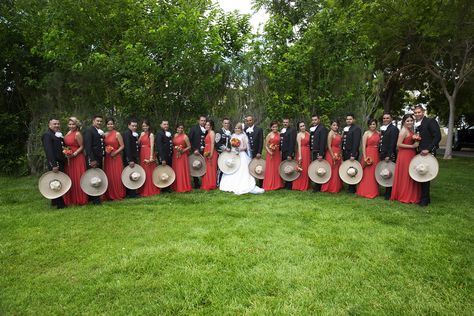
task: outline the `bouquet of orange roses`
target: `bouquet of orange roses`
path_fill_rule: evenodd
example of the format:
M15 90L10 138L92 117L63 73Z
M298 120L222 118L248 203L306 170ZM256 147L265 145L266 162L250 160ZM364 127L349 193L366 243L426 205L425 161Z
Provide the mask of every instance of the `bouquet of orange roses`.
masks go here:
M419 133L415 133L412 137L412 139L416 142L420 142L421 140L421 135L420 137Z
M240 145L240 140L237 138L232 138L230 142L231 142L231 146L234 147L239 147Z
M71 156L73 153L72 148L71 150L68 146L64 146L63 149L63 151L62 151L65 156Z

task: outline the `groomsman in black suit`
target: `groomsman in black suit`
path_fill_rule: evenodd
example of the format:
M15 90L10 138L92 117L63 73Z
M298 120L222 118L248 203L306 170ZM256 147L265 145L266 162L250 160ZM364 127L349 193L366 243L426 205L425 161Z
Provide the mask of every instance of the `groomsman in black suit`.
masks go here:
M311 120L312 126L310 129L310 147L312 154L312 161L316 160L320 161L324 159L327 143L327 139L328 131L326 127L320 122L320 116L317 114L313 114ZM320 192L321 188L321 184L314 184L313 192Z
M280 144L282 159L282 161L286 160L290 160L294 159L295 154L296 138L297 134L296 129L290 126L290 120L287 118L283 118L283 127L280 133ZM292 181L285 181L285 189L292 189Z
M359 151L362 134L361 128L355 124L355 115L351 113L346 115L346 126L343 133L342 152L344 161L350 159L351 161L358 160L359 156ZM356 185L349 185L348 190L349 193L356 193Z
M139 163L140 159L139 152L138 133L136 132L138 127L138 119L129 119L127 123L128 128L122 133L124 143L123 160L124 167L128 166L134 168L135 164ZM139 197L137 190L134 190L126 188L126 194L128 198L135 198Z
M48 129L42 136L42 142L46 157L47 161L47 166L49 171L57 172L59 171L64 172L65 157L63 153L63 136L60 130L60 122L57 118L53 117L48 120ZM58 197L60 198L52 199L51 204L59 209L65 208L63 197Z
M94 168L102 168L104 152L104 145L103 138L104 132L100 129L103 121L103 117L99 115L95 115L92 120L92 126L87 127L84 131L84 146L86 153L86 163L87 169ZM89 196L89 200L94 204L100 204L100 196Z
M194 155L203 154L205 143L205 137L207 133L205 129L205 125L207 120L206 117L201 115L198 124L191 127L188 137L190 141L192 150ZM200 186L199 181L199 177L193 177L193 185L195 189L199 189Z
M255 125L253 115L248 115L245 119L245 132L249 139L250 153L251 159L255 158L260 159L261 157L263 145L263 129Z
M382 119L383 123L381 127L380 126L381 133L379 145L379 154L380 160L391 161L395 163L397 154L396 149L399 132L398 128L392 124L393 119L391 113L384 113ZM391 195L392 189L391 187L386 187L384 196L385 200L389 200Z
M231 135L232 134L230 130L230 121L227 117L222 120L222 128L219 130L217 130L215 135L216 149L220 155L223 151L230 151L231 147L230 143ZM217 184L218 187L222 176L222 173L220 169L218 169Z
M163 165L167 165L171 167L172 165L172 158L173 148L172 135L169 129L169 121L163 120L160 125L160 129L157 133L156 139L155 144L156 142L155 148L157 148L158 154L159 163Z
M414 111L415 119L415 132L421 136L421 140L419 144L418 149L419 153L424 156L429 154L436 155L436 151L439 146L439 143L441 139L441 134L439 125L436 120L429 118L425 116L425 110L422 105L416 105ZM430 202L430 181L421 183L422 188L421 199L419 205L423 207L427 206Z

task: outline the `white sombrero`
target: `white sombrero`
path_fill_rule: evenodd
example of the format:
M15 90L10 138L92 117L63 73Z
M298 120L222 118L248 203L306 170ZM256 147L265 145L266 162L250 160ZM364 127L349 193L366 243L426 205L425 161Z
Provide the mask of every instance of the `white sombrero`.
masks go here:
M232 174L238 170L240 168L241 160L239 155L233 152L224 152L219 155L218 162L219 169L225 174Z
M301 172L297 170L298 166L298 163L294 160L285 160L280 163L279 170L280 177L285 181L290 181L290 182L295 180L300 176Z
M38 187L40 192L45 198L50 199L54 199L58 198L62 196L71 188L72 182L68 175L60 171L56 172L50 171L45 173L39 178Z
M342 181L350 185L354 185L360 182L362 178L363 174L363 170L361 164L356 160L350 161L352 160L345 160L341 165L339 169L339 175Z
M121 176L122 182L126 188L133 190L139 188L144 184L146 179L146 175L145 170L139 165L137 164L136 163L132 169L130 166L125 167L122 172Z
M174 171L170 166L166 165L158 165L154 170L152 176L154 185L159 188L165 188L171 185L175 180L176 176Z
M80 182L81 189L89 196L99 196L105 193L107 189L108 185L108 180L106 175L102 169L98 168L91 168L86 171L81 177Z
M251 175L257 179L264 179L265 168L266 166L266 161L263 159L261 158L259 159L253 158L249 164L249 171Z
M391 161L387 161L383 160L377 164L375 171L375 177L378 184L384 187L391 187L393 186L394 176L395 165L396 164Z
M308 175L310 179L314 182L318 184L323 184L327 182L328 182L331 177L332 173L330 163L326 160L314 160L309 166L308 171Z
M199 177L203 176L206 172L206 166L204 157L201 155L197 155L193 154L191 155L190 155L188 159L189 159L190 174L192 177Z
M409 167L409 171L410 177L414 180L418 182L427 182L433 180L437 175L439 171L439 165L437 160L434 156L430 154L425 155L417 154L411 161Z

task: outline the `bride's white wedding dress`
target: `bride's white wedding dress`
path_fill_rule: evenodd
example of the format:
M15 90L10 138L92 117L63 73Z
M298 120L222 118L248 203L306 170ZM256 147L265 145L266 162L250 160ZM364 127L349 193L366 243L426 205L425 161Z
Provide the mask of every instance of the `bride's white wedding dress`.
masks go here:
M256 185L256 182L253 176L250 175L248 166L251 160L247 152L248 146L248 138L245 133L237 134L233 133L231 137L240 139L239 154L241 161L239 169L235 173L231 174L223 174L222 178L220 182L219 189L226 192L232 192L238 195L249 193L255 194L259 194L264 192L264 190Z

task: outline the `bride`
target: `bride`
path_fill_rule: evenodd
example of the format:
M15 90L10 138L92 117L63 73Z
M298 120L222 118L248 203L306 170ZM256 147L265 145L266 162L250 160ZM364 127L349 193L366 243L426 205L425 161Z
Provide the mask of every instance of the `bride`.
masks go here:
M237 148L232 148L238 150L241 162L238 170L231 174L223 174L219 187L221 191L232 192L238 195L248 193L257 194L264 193L263 189L257 186L254 177L250 175L248 166L251 160L248 154L249 146L249 141L247 135L242 132L242 123L237 123L234 129L234 134L232 134L231 139L234 138L239 139L241 145Z

